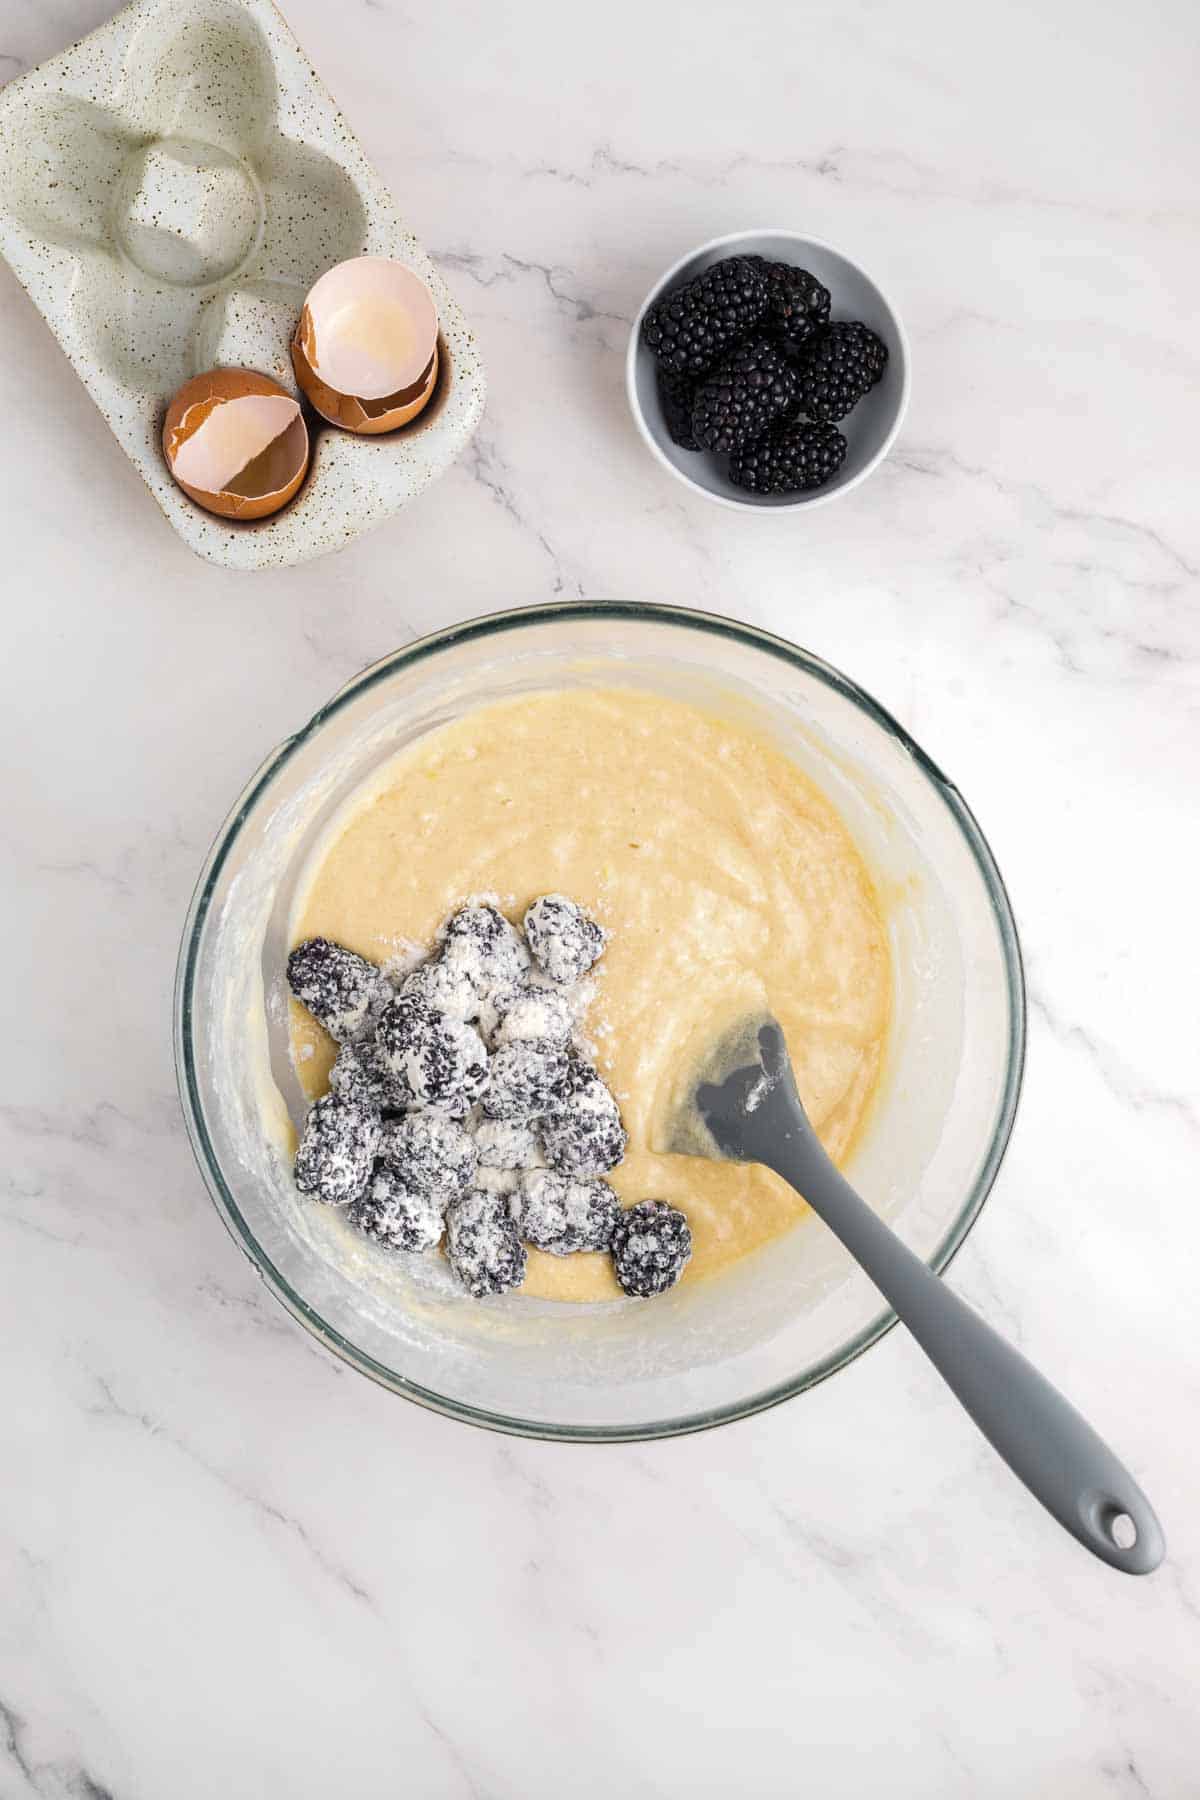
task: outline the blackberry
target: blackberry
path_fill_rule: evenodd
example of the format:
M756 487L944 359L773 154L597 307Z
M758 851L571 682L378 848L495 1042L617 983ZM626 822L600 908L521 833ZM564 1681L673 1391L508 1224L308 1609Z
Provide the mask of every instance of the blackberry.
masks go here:
M693 426L698 443L711 451L732 452L761 435L794 406L797 390L797 374L776 341L761 334L739 347L724 365L697 386L693 410Z
M518 1287L525 1277L527 1259L503 1195L474 1190L448 1207L445 1218L447 1257L455 1274L473 1296L479 1298Z
M444 1200L459 1195L470 1186L476 1169L477 1153L471 1137L454 1120L431 1111L424 1111L384 1124L377 1154L401 1179L406 1187L416 1193L441 1195Z
M833 425L800 422L776 427L761 438L731 455L728 472L731 483L751 493L762 495L784 495L817 488L823 485L837 472L846 454L847 440Z
M831 302L830 291L806 269L751 256L749 260L761 267L768 284L769 299L764 324L793 346L806 342L818 328L828 322Z
M561 1095L540 1129L547 1164L555 1171L579 1179L589 1179L604 1175L623 1160L627 1140L617 1103L597 1072L579 1059L572 1059Z
M489 904L474 904L462 908L447 921L442 932L442 960L449 968L467 979L479 997L484 997L499 987L510 988L523 982L530 965L529 952L518 931L496 907Z
M565 985L579 980L588 972L603 953L607 935L602 926L588 916L575 902L560 894L548 894L537 899L526 912L524 922L530 948L539 966L553 981Z
M887 348L878 336L860 323L833 323L816 334L802 350L797 361L799 410L815 421L835 423L843 418L882 377L888 358Z
M385 1102L382 1086L373 1070L364 1058L363 1052L366 1046L346 1044L341 1047L329 1073L329 1090L345 1098L352 1099L364 1106L381 1109Z
M523 980L519 985L500 984L494 987L478 1002L473 1022L489 1048L497 1038L498 1030L504 1017L529 991L527 982Z
M665 1202L652 1200L640 1203L622 1213L613 1233L612 1250L614 1269L619 1283L626 1294L638 1297L651 1297L663 1293L677 1282L692 1254L691 1232L685 1215Z
M401 1112L414 1104L407 1082L390 1068L373 1034L362 1037L353 1044L342 1047L330 1072L329 1082L331 1091L368 1099L382 1112Z
M406 1105L387 1109L393 1113L408 1112L422 1115L427 1113L459 1123L466 1123L475 1103L474 1097L468 1091L456 1090L438 1099L423 1103L408 1101Z
M351 1046L343 1046L330 1072L330 1090L340 1093L349 1093L370 1099L386 1117L410 1112L431 1113L438 1117L460 1121L466 1118L473 1104L473 1094L462 1090L440 1093L436 1100L417 1100L403 1071L398 1072L391 1066L383 1049L373 1036L358 1040Z
M622 1210L614 1189L600 1179L580 1182L548 1170L533 1170L524 1174L516 1191L509 1197L509 1210L521 1238L538 1249L557 1255L608 1250Z
M530 987L520 991L502 1015L496 1035L497 1046L524 1040L538 1039L564 1045L569 1041L572 1029L572 1014L566 998L552 987Z
M568 1056L561 1045L549 1040L522 1039L500 1046L491 1059L489 1083L480 1103L486 1118L526 1124L547 1114L555 1103L568 1072Z
M657 371L657 387L659 402L668 435L676 445L690 451L698 451L700 447L695 437L691 418L694 395L695 381L690 375L675 373L660 366Z
M480 1036L470 1025L434 1011L418 994L404 994L394 997L380 1015L374 1052L376 1061L408 1097L408 1103L423 1106L451 1105L475 1099L487 1083L488 1056Z
M392 991L378 967L350 950L319 936L294 947L287 960L287 980L294 995L338 1043L350 1042L365 1031Z
M559 1095L556 1110L560 1110L596 1083L604 1084L596 1069L581 1055L572 1052L569 1057L567 1073Z
M464 1021L472 1021L477 1017L479 1001L475 989L461 968L442 958L434 958L411 971L402 981L399 991L405 995L416 995L426 1002L433 1010Z
M768 307L768 283L764 272L745 257L730 257L717 263L696 278L659 301L646 313L642 328L643 340L664 369L676 374L701 375L714 366L732 346L758 325Z
M354 1097L385 1114L402 1113L418 1105L404 1076L391 1069L373 1033L340 1048L329 1075L329 1090L340 1095ZM454 1102L444 1101L439 1110L447 1116L465 1117L472 1103L467 1099L456 1112L457 1095Z
M476 1190L499 1196L507 1200L519 1185L521 1174L519 1170L480 1166L473 1185Z
M369 1180L381 1132L381 1123L378 1111L354 1097L331 1092L316 1102L307 1114L293 1168L296 1189L329 1205L343 1206L360 1196Z
M442 1239L445 1196L414 1191L396 1170L384 1165L371 1178L364 1193L349 1206L347 1214L348 1221L385 1249L410 1253L432 1249Z
M477 1127L473 1139L478 1162L478 1170L520 1171L535 1166L539 1159L537 1140L532 1125L508 1120L485 1120Z

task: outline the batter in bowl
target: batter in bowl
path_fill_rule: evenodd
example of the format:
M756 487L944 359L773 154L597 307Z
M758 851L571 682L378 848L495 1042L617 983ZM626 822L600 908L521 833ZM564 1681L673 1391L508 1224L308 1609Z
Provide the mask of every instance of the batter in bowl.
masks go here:
M683 1281L704 1280L795 1225L807 1209L771 1171L669 1154L675 1111L693 1072L717 1037L749 1012L769 1010L783 1026L804 1106L834 1160L845 1162L867 1117L885 1053L892 987L887 939L871 878L841 818L821 791L770 741L702 709L630 688L540 693L482 708L414 742L368 783L340 818L297 904L291 940L325 936L379 963L415 944L429 947L441 922L467 899L489 894L517 922L539 893L568 893L611 930L585 1029L597 1066L619 1101L630 1142L625 1161L608 1178L626 1204L660 1198L686 1212L694 1251ZM607 1255L552 1256L531 1249L523 1294L578 1302L621 1298ZM335 1047L308 1013L292 1001L291 1049L306 1095L324 1093Z

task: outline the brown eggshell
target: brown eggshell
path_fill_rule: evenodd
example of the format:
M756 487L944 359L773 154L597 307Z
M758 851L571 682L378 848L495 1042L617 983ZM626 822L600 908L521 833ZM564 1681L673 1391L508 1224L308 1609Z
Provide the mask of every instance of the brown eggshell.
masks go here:
M432 360L415 394L405 393L388 397L382 401L371 401L338 393L319 380L309 364L298 338L292 345L292 361L298 383L315 410L329 422L361 435L381 434L394 430L415 418L426 406L436 386L438 370L438 356L435 348Z
M429 402L438 377L437 314L429 288L405 265L391 259L364 257L348 260L325 273L308 293L292 344L292 360L298 383L316 410L329 421L361 435L390 432L414 419Z
M185 383L171 399L164 421L162 439L164 456L175 483L198 504L217 516L244 521L259 519L278 511L296 494L310 462L308 432L299 403L271 378L248 369L224 368L206 372Z

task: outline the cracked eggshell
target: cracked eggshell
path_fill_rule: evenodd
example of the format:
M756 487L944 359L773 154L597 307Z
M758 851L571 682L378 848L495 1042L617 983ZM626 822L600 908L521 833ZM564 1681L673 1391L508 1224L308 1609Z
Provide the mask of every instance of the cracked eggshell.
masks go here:
M298 383L315 409L328 421L361 435L390 432L416 418L430 399L438 378L438 315L429 287L406 265L393 259L368 256L350 259L325 272L308 293L292 344L292 359Z
M280 510L297 493L309 464L309 436L299 402L274 380L253 370L225 367L196 376L178 390L168 406L162 430L163 453L172 476L180 488L200 506L219 517L247 521L264 518Z

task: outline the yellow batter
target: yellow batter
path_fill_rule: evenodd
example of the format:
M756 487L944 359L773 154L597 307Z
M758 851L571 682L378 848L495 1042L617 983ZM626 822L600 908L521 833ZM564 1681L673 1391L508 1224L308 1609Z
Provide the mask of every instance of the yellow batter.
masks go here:
M885 1048L892 986L887 941L871 879L838 813L818 789L770 742L692 706L628 689L553 691L484 708L419 740L370 783L316 869L293 920L293 942L321 934L379 961L411 941L428 945L444 918L467 898L493 894L518 924L531 900L548 890L568 894L612 931L587 1024L598 1066L618 1099L631 1142L625 1162L609 1178L626 1204L658 1197L682 1207L690 1220L695 1250L684 1280L705 1279L793 1226L806 1210L793 1191L767 1170L657 1153L669 1139L676 1094L721 1032L748 1012L770 1009L784 1027L802 1099L830 1155L844 1162L869 1109ZM523 1293L582 1302L620 1297L606 1255L553 1256L531 1250ZM323 1092L335 1046L294 1001L291 1042L301 1083L311 1097Z

